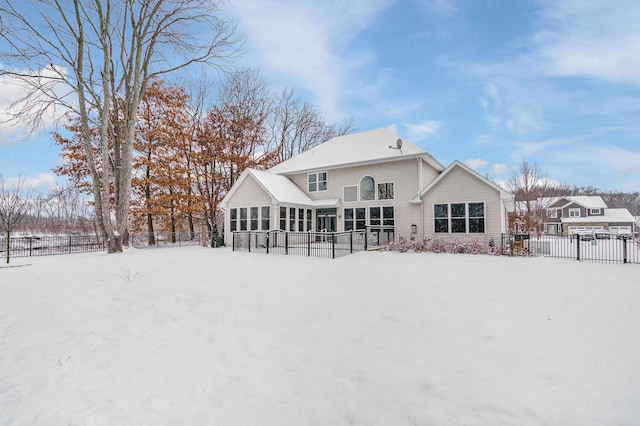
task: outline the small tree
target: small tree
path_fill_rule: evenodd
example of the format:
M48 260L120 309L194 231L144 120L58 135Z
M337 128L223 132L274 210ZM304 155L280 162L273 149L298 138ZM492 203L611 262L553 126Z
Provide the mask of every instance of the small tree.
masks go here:
M30 197L30 189L25 194L21 194L22 188L24 181L19 177L15 185L10 186L5 184L2 174L0 174L0 229L6 239L6 263L10 263L10 240L11 234L23 221L29 210L30 205L29 201Z

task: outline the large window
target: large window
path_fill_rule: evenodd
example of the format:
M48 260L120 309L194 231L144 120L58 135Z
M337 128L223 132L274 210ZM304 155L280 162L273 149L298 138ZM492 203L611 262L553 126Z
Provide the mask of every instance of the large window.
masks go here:
M304 228L305 222L305 213L304 209L298 209L298 231L300 231L301 232L305 230Z
M601 209L599 208L591 208L590 211L590 215L601 215Z
M580 208L570 208L569 211L569 217L581 217L581 213Z
M258 230L259 217L258 219L259 210L258 207L251 207L250 210L250 230Z
M549 208L551 209L547 209L547 217L550 218L557 218L557 209L555 208Z
M327 172L320 172L316 173L312 173L308 174L308 192L327 191Z
M240 211L240 230L242 231L246 231L247 229L247 208L245 207L239 209Z
M285 207L280 207L279 221L280 223L280 230L285 231L286 231L287 212L287 208Z
M308 209L307 208L306 212L307 228L306 226L307 231L311 231L312 229L312 210Z
M238 230L237 225L237 218L238 220L237 213L237 208L232 208L230 211L230 229L232 232Z
M471 202L469 203L450 203L434 204L434 233L485 233L485 206L484 202Z
M386 182L384 183L379 183L377 187L378 187L378 200L393 200L394 198L394 183L392 182Z
M375 179L371 176L364 176L360 182L360 201L366 201L375 200Z
M270 230L270 207L268 206L262 206L261 209L261 230L266 231Z
M289 210L289 231L296 231L296 208L292 207Z
M366 208L346 208L344 211L344 227L345 231L356 230L362 230L366 229Z

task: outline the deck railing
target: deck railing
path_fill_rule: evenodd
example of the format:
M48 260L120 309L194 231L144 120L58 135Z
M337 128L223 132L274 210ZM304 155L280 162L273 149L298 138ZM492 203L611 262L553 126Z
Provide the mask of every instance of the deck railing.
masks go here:
M366 231L330 232L291 232L275 230L273 231L234 231L232 238L232 246L234 251L258 252L258 253L308 256L313 257L334 258L361 251L367 251Z

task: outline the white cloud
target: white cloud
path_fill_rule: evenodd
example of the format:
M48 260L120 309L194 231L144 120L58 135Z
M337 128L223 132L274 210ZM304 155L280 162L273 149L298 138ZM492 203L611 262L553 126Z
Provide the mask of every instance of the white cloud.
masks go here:
M413 141L417 142L431 137L438 136L438 130L442 127L442 123L438 121L429 120L421 123L413 124L406 124L405 126L409 134L409 138Z
M549 0L544 2L540 30L533 39L536 50L535 60L540 62L549 74L564 76L580 76L593 77L610 81L640 84L640 8L640 4L635 0L621 0L614 2L607 0L593 0L586 2L582 0L565 0L561 1Z
M49 97L41 93L36 93L28 98L29 90L29 83L19 78L4 74L0 78L0 145L9 145L23 141L30 136L32 130L52 129L67 110L62 106L51 104L45 107ZM63 68L57 67L53 69L48 67L31 74L35 77L32 84L39 83L40 87L47 88L51 97L62 96L63 84L55 82L50 78L65 72ZM33 129L31 122L22 120L15 120L15 114L28 107L33 114L41 114L38 129ZM34 80L39 76L39 81Z
M349 88L347 84L349 76L357 73L368 61L366 52L359 56L351 56L347 59L341 54L358 33L367 26L369 21L390 5L391 0L357 0L349 2L334 0L319 2L272 0L245 0L234 3L233 8L243 30L247 35L253 50L249 55L257 55L262 68L274 75L280 75L287 84L303 87L315 96L318 107L331 120L342 118L339 107L343 91Z
M5 188L16 188L21 181L21 190L23 191L31 190L41 192L47 192L56 185L57 181L56 175L49 173L41 173L36 176L28 178L22 177L5 177L4 180Z
M489 174L499 176L504 175L509 172L509 168L506 164L500 163L496 163L491 166L491 170Z
M480 169L485 167L488 163L486 160L482 159L468 159L463 162L472 169Z

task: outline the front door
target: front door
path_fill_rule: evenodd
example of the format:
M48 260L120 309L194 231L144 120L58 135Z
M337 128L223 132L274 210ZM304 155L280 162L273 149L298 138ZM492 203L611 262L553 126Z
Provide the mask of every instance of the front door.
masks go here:
M316 231L321 232L336 232L337 219L336 208L332 209L319 209L316 211L317 223L317 227Z

